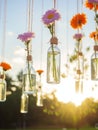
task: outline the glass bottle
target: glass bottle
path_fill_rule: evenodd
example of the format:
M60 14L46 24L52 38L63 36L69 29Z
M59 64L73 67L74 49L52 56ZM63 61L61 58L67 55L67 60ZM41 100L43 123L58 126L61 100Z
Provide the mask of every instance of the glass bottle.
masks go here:
M6 84L4 71L2 67L0 67L0 102L2 102L6 101Z
M24 70L23 71L23 89L24 93L31 94L35 94L36 86L36 73L33 67L32 62L31 48L29 44L31 43L28 43L27 46L26 50L27 54L26 59L26 66Z
M94 52L91 57L91 80L98 80L98 45L95 45L94 48Z
M60 49L58 47L58 39L56 37L52 37L50 41L50 45L51 45L48 50L47 55L47 83L52 83L56 84L60 83L60 57L61 53L60 55Z
M75 84L75 89L76 93L83 93L83 78L84 74L83 76L84 72L84 57L82 52L78 52L78 56L77 60L76 71Z
M23 113L28 113L28 101L29 99L28 94L24 93L22 93L21 98L21 105L20 112Z
M42 107L43 105L43 101L42 88L41 78L43 71L44 70L38 69L40 70L37 70L38 76L37 80L38 78L37 87L37 97L36 95L37 99L36 104L38 107Z
M40 107L44 106L43 105L43 101L42 92L42 85L40 84L37 88L37 100L36 105Z

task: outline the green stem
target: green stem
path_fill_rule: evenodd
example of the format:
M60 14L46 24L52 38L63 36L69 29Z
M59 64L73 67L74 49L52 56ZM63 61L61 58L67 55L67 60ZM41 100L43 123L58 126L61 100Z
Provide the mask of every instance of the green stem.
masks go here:
M29 57L30 53L29 47L29 43L27 43L27 59L28 71L29 80L30 88L32 87L31 84L31 76L30 65L28 57Z
M55 57L55 53L53 48L53 44L52 43L52 47L53 59L53 76L56 81L57 81L57 77L56 66Z

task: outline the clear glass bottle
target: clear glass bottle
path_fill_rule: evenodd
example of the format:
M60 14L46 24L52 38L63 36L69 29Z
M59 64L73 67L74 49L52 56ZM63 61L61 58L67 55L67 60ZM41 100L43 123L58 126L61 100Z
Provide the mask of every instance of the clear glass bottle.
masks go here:
M38 85L37 90L37 99L36 104L38 107L42 107L43 106L43 102L42 91L42 85L40 85L42 84Z
M48 50L47 55L47 83L52 83L56 84L60 83L60 59L61 55L60 50L58 47L58 39L56 37L52 37L50 41L50 45L51 45Z
M75 82L75 92L78 93L83 93L83 79L76 79Z
M40 70L37 70L38 76L37 80L38 78L37 87L37 92L36 99L37 97L36 104L38 107L42 107L43 105L43 101L42 88L41 78L43 71L44 70L38 69Z
M75 83L75 89L76 93L83 93L83 83L84 69L84 57L82 52L78 52L77 55L78 53L77 61L76 70Z
M28 101L29 99L28 94L24 93L22 93L21 98L21 103L20 112L23 113L28 113Z
M0 67L0 102L2 102L6 101L6 86L5 75L2 67Z
M28 47L29 46L31 45L27 44L28 46L27 45L26 52L27 50L26 62L26 66L24 70L23 71L23 89L24 93L31 94L35 94L36 90L35 92L36 88L36 73L34 67L33 69L32 58L30 47Z
M91 80L98 80L98 45L95 45L94 48L94 52L91 57Z

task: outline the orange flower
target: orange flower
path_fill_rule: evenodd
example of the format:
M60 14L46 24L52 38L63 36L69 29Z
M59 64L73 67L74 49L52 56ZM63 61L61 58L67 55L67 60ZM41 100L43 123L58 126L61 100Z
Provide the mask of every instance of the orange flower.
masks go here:
M90 39L91 38L95 40L98 40L98 32L94 31L95 32L90 33L89 37L90 35Z
M40 76L44 71L40 69L36 71Z
M3 67L3 70L6 71L10 69L11 69L11 67L8 63L4 62L1 62L0 66Z
M86 16L83 12L82 14L79 13L74 16L73 17L70 22L70 26L71 24L72 28L77 29L82 28L82 26L86 24L87 21Z
M87 1L89 0L86 0L85 5L85 7L90 9L91 10L98 10L98 4L94 4L90 2Z

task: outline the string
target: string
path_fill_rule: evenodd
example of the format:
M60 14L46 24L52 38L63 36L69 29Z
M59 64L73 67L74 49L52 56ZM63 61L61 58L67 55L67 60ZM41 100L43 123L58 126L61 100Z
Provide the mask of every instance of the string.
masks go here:
M28 19L27 22L28 20L27 25L28 31L32 31L32 27L33 17L33 0L28 0L28 15L27 13L28 17Z
M32 30L33 20L33 16L34 8L33 10L34 1L32 0L31 5L31 32Z
M56 0L54 0L53 4L54 10L56 7Z
M67 14L66 21L66 26L67 24L66 28L67 26L66 30L66 36L67 36L66 40L67 44L66 43L67 47L66 45L67 53L67 75L69 75L69 48L68 43L69 43L68 39L69 33L68 25L67 25L69 20L69 16L68 18L69 14L69 1L67 4L66 13L67 11L66 16Z
M4 0L4 16L3 21L4 19L3 24L3 35L2 48L2 62L4 60L5 54L5 47L6 35L6 20L7 8L7 0Z
M79 12L79 0L77 0L77 15ZM79 29L77 29L77 33L79 33ZM78 22L78 17L77 20Z
M1 19L1 13L2 1L0 3L0 21Z
M41 44L40 57L40 68L42 68L42 58L43 46L43 27L41 22ZM44 0L42 0L42 10L41 14L43 14L44 4Z
M56 9L56 0L53 0L53 8ZM54 23L54 37L55 35L55 21Z

